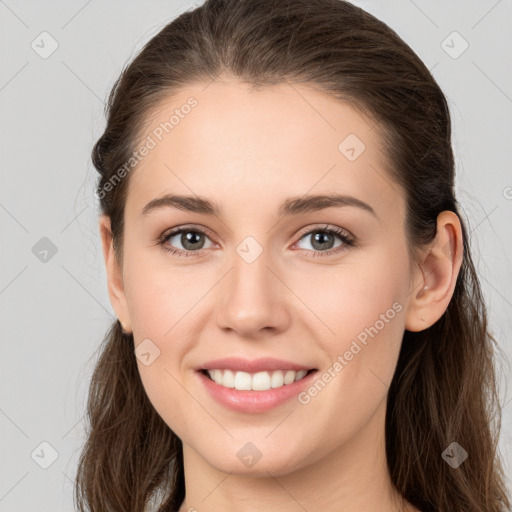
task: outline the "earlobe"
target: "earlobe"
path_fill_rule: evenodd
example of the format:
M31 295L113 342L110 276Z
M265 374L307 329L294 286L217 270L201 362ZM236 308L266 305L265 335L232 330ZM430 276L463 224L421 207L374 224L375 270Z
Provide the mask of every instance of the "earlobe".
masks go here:
M462 262L463 250L462 230L459 217L452 211L443 211L437 217L437 232L436 237L427 250L414 277L414 285L409 294L409 300L405 328L413 332L421 331L433 325L445 312L452 297Z
M106 215L101 215L99 219L99 228L105 265L107 276L108 291L111 304L124 330L129 333L132 331L125 293L121 266L116 257L113 246L113 241L110 223L110 218Z

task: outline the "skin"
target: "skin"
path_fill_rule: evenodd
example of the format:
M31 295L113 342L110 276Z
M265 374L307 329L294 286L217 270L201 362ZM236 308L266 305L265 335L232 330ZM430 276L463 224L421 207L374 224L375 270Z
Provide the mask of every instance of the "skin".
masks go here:
M125 239L122 263L115 259L107 216L99 219L111 303L125 330L133 333L136 347L148 337L162 353L148 367L136 360L144 387L155 409L183 442L186 498L180 510L249 512L262 510L344 512L418 510L406 503L401 507L386 467L384 428L387 392L395 369L404 330L419 331L435 323L444 313L452 296L462 259L462 238L459 218L450 211L439 214L437 237L421 256L421 264L415 267L408 259L405 231L405 199L402 191L385 173L379 138L372 122L351 107L307 86L283 84L254 91L232 77L219 82L191 85L158 107L149 118L147 135L192 95L199 103L141 162L130 177L125 214ZM234 412L215 402L203 388L194 369L206 361L227 356L284 358L323 371L348 350L357 335L373 324L396 302L403 307L307 405L293 399L269 411L256 414ZM352 195L371 205L377 216L356 207L331 208L279 218L278 207L287 197L336 192ZM165 207L141 217L141 210L150 200L171 193L203 196L221 205L222 216L211 216ZM168 229L191 224L208 232L195 246L204 253L178 258L155 242ZM348 230L360 244L349 248L335 235L332 247L340 252L322 258L310 232L326 224ZM348 134L355 134L367 147L355 161L349 161L337 148ZM250 264L238 255L235 248L250 235L264 251ZM263 454L257 463L248 468L236 454L249 441ZM184 251L179 234L166 243Z

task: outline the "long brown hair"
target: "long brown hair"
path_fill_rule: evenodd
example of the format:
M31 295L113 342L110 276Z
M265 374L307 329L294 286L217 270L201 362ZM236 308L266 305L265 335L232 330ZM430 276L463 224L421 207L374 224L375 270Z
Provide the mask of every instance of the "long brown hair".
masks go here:
M106 107L107 125L92 152L93 164L101 175L96 190L102 213L110 216L115 255L122 264L123 219L129 173L114 183L144 133L148 112L191 83L208 82L225 73L256 87L286 82L308 84L350 104L374 120L384 144L389 178L406 192L406 234L411 258L436 236L436 216L445 209L457 213L461 221L464 244L463 260L452 299L442 317L432 326L420 332L405 331L398 363L388 394L386 420L386 453L391 480L401 495L420 510L501 512L511 509L497 447L501 417L494 358L498 345L488 329L486 308L471 255L469 234L454 194L454 159L451 144L451 121L447 101L432 75L412 49L388 26L360 8L341 0L208 0L201 6L178 16L147 43L114 84ZM178 510L185 496L182 443L155 411L144 391L137 368L133 336L124 334L115 322L105 336L91 382L87 409L88 437L80 457L74 494L80 511L143 511L151 502L159 512ZM469 458L455 470L443 460L442 453L454 440L469 452Z

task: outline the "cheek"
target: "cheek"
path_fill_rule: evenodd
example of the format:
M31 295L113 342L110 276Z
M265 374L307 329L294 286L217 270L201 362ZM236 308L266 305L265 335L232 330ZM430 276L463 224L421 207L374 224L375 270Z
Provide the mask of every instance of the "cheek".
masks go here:
M155 337L163 340L171 336L173 327L178 321L186 316L194 306L199 292L195 290L193 283L195 278L188 269L171 269L161 257L149 257L141 251L139 255L133 252L133 257L125 259L125 291L135 336L144 337Z
M322 347L329 357L330 363L323 373L319 373L317 381L300 398L307 418L316 418L318 426L324 433L325 442L339 443L344 441L357 433L370 419L385 399L394 373L400 349L404 326L404 306L393 297L400 297L392 283L384 281L380 283L379 291L368 296L354 294L350 300L338 296L337 303L343 305L342 309L337 309L338 317L330 323L336 333L323 338ZM332 418L342 418L343 422L333 422Z
M317 335L336 345L341 340L349 341L379 321L382 314L394 320L398 309L404 309L403 305L393 308L393 304L402 302L407 285L406 275L401 269L405 268L403 262L396 257L382 250L365 253L355 253L342 262L338 268L330 266L315 270L314 277L307 280L291 277L294 293L307 304L310 312L305 312L302 318L318 325ZM380 331L383 326L379 322L377 327ZM386 323L386 333L390 330Z
M393 377L404 331L405 314L404 292L407 288L407 276L401 269L406 268L399 255L393 256L389 248L387 254L384 250L363 256L349 269L341 269L337 280L326 274L324 278L314 280L314 286L310 286L305 300L313 311L317 312L327 330L322 329L326 334L321 336L323 348L332 362L338 361L339 365L330 372L335 375L327 385L333 391L332 400L340 407L356 410L360 407L373 407L383 398Z
M183 438L183 433L187 431L191 427L190 423L193 419L194 415L199 416L201 412L195 410L196 403L179 383L180 377L176 369L171 367L166 360L166 354L164 352L149 366L145 366L139 361L137 361L140 376L144 392L157 413L167 426L181 438Z
M184 391L181 364L198 334L189 327L194 314L193 307L203 292L187 285L194 277L191 270L172 270L162 261L139 254L132 249L130 256L126 258L124 268L125 290L134 336L134 349L137 355L137 364L142 383L148 398L157 412L172 429L180 432L187 428L184 423L188 417L186 403L190 409L190 396ZM150 354L146 358L141 354Z

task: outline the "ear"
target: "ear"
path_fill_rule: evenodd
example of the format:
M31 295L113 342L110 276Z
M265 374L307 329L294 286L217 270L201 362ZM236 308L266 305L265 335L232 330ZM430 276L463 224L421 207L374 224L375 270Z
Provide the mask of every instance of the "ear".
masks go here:
M435 240L430 244L423 256L418 268L414 271L407 310L405 329L415 332L423 330L434 324L444 313L452 297L463 258L463 246L462 231L459 217L452 211L443 211L437 217L437 232Z
M101 215L99 219L99 227L106 269L109 295L111 304L124 330L132 333L132 329L124 288L122 269L116 257L113 246L113 241L110 222L110 217L106 215Z

